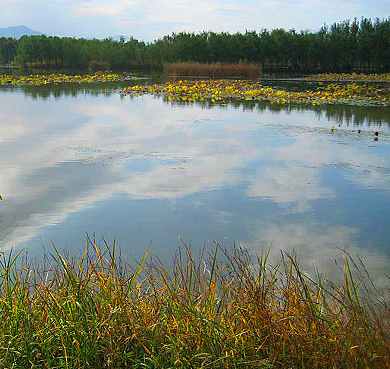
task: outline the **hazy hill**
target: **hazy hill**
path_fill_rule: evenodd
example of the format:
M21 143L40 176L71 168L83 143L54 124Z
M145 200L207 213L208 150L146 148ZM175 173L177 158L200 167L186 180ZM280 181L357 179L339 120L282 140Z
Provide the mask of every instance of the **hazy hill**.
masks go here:
M39 35L43 33L36 31L35 31L23 25L19 25L21 26L15 26L3 28L0 28L0 37L8 37L19 38L24 35Z

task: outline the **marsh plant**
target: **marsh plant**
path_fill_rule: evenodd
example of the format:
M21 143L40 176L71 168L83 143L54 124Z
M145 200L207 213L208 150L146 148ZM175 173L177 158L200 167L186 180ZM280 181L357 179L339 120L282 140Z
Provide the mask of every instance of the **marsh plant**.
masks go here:
M267 250L256 257L239 248L226 250L216 243L213 251L192 253L189 247L180 248L169 268L148 253L135 265L126 264L114 244L100 246L93 240L89 240L79 257L65 256L54 247L39 264L34 264L19 255L3 255L1 263L0 302L0 366L5 368L247 368L386 368L390 362L390 310L388 302L377 291L363 265L345 253L345 264L340 270L345 282L337 286L321 277L315 279L306 275L301 269L295 255L281 254L278 264L270 265Z
M207 63L185 62L179 62L177 63L172 63L164 65L164 74L168 76L188 77L189 76L205 76L213 78L220 77L234 77L257 78L262 76L262 69L260 65L244 63Z

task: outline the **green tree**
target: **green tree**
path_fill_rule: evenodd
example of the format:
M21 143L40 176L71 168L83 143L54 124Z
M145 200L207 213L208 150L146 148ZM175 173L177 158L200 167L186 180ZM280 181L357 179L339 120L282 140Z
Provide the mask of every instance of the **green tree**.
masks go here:
M0 40L0 61L3 63L7 64L10 62L15 58L17 46L17 40L13 38L9 38L1 37Z

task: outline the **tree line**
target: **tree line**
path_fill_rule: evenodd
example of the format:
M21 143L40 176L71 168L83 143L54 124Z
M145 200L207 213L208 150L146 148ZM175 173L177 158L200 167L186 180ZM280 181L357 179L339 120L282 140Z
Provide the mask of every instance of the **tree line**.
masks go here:
M11 38L0 38L0 62L5 63L13 62L23 65L35 65L59 67L90 67L103 68L158 67L170 62L229 63L250 63L261 64L264 69L275 70L351 71L390 71L390 18L381 20L377 19L373 20L366 18L342 21L329 26L325 25L317 32L286 30L279 28L271 30L249 31L231 34L226 32L217 33L209 31L197 33L180 32L171 34L149 43L142 42L132 38L127 40L123 37L118 41L108 38L102 40L41 35L37 36L23 36L18 40Z

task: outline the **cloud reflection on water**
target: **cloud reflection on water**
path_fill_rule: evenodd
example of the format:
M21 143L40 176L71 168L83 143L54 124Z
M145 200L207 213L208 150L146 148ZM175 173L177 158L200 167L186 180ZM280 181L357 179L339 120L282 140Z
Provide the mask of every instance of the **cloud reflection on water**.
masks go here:
M324 207L341 196L343 190L327 178L323 171L327 168L337 168L339 177L359 188L386 192L384 200L389 202L389 173L390 159L379 151L388 148L388 142L373 144L369 135L361 136L347 129L338 129L338 134L332 136L328 121L320 119L312 109L304 113L260 111L246 111L229 107L209 109L203 109L198 106L173 106L165 104L162 100L149 97L133 100L122 99L118 96L79 96L75 99L66 98L41 100L28 100L20 93L2 93L0 116L1 138L0 177L4 223L15 217L15 223L1 241L2 250L20 246L40 235L44 229L52 227L55 240L55 225L66 225L69 215L85 212L89 209L99 209L100 203L118 194L126 194L127 201L159 199L165 201L167 217L175 209L169 206L177 200L205 193L213 194L225 189L237 194L237 208L242 213L253 199L260 205L272 201L274 214L251 215L246 236L238 229L244 222L234 209L212 208L203 214L214 227L236 228L241 238L235 240L251 247L260 240L274 243L278 249L299 245L308 264L317 261L321 267L341 254L339 249L347 245L352 252L361 254L367 265L382 271L390 265L388 256L358 243L359 228L340 224L336 226L323 220L314 222L313 208ZM302 223L293 222L287 223L285 218L295 214L302 216ZM176 238L176 229L163 230ZM201 212L208 207L204 201L197 211ZM181 231L185 238L186 228Z
M384 287L389 286L389 280L386 276L388 273L390 263L390 259L389 255L378 251L367 245L359 245L355 240L359 233L358 229L342 225L333 227L327 227L326 225L314 222L309 222L305 224L295 223L283 225L277 224L260 224L258 231L254 232L253 239L242 244L252 252L257 253L266 248L272 243L270 258L270 263L273 264L280 260L280 255L281 251L298 255L299 263L303 271L315 278L316 269L321 272L324 276L331 279L335 283L341 283L343 280L343 274L339 267L343 265L345 258L342 250L344 250L358 262L358 257L362 260L370 275L378 287Z

